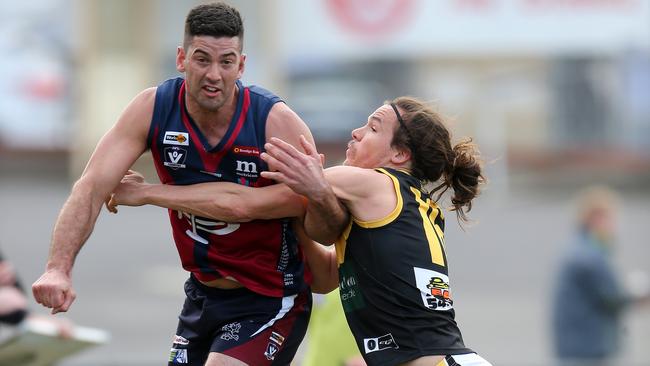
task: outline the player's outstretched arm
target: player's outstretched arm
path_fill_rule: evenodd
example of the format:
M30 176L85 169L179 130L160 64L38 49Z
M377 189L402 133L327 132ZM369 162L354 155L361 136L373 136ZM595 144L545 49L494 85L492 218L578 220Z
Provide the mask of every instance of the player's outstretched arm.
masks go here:
M127 107L113 127L103 136L92 155L82 175L75 184L57 219L53 233L49 256L44 274L33 284L32 289L36 301L44 306L52 309L52 313L67 311L76 296L72 287L71 272L76 256L91 233L102 205L127 170L146 149L146 139L152 115L156 88L151 88L140 93Z
M300 216L304 215L304 207L302 198L285 185L279 184L257 188L253 188L229 182L218 182L204 183L181 186L147 183L138 172L129 171L115 190L106 207L112 212L117 212L117 205L132 206L139 206L149 204L228 222L245 222L257 219L274 219Z
M307 165L299 165L300 170L295 170L296 173L300 173L307 169L305 173L322 171L322 158L317 152L313 138L307 126L301 118L284 103L276 103L270 111L267 121L266 136L267 146L273 147L273 141L281 141L297 153L301 154L305 153L302 160L295 163ZM322 243L330 243L336 239L343 226L342 222L346 221L347 215L344 209L329 191L328 194L320 197L312 196L306 211L316 211L319 215L309 215L305 223L311 237ZM275 165L281 163L272 159L266 160L269 165L269 171L275 171L283 168ZM288 184L294 191L304 196L309 196L297 186L299 185ZM317 221L312 221L311 216L321 219ZM303 188L309 188L307 183Z
M336 240L349 221L349 216L346 209L336 196L325 176L322 165L322 159L312 144L303 135L300 142L305 152L304 153L282 140L274 137L265 146L267 152L262 154L262 158L271 166L275 167L278 171L270 172L262 172L262 176L284 183L296 192L308 198L308 204L304 223L307 234L315 240L322 243L331 244Z
M256 219L272 219L301 216L304 214L303 199L286 186L276 185L260 188L252 188L226 182L197 184L185 186L176 186L145 183L143 178L127 174L115 191L112 199L107 205L108 211L117 212L116 205L135 206L149 204L228 222L244 222ZM299 144L299 135L306 135L313 142L310 132L305 123L284 103L276 103L269 112L266 123L266 138L281 137L295 144Z

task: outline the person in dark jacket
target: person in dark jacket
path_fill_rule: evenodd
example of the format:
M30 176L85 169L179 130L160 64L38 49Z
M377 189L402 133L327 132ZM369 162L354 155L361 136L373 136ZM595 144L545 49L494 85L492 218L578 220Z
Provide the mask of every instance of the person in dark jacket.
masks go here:
M623 285L618 272L611 263L611 253L613 249L616 222L617 198L614 192L604 187L590 187L581 193L578 203L578 229L574 241L561 262L556 285L554 286L552 334L555 353L561 365L596 365L600 366L617 364L614 360L617 352L621 347L621 323L623 313L631 304L642 301L648 302L647 289L632 295Z

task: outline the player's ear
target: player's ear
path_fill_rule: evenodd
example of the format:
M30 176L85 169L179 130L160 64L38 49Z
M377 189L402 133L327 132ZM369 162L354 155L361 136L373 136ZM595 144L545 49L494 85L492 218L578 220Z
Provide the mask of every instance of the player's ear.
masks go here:
M403 148L395 148L397 149L392 149L392 151L391 162L398 165L404 164L410 160L411 160L411 152L409 149Z
M184 73L185 71L185 67L186 53L183 47L178 45L177 49L176 62L176 68L178 72Z
M246 54L242 53L240 57L240 60L238 74L238 78L241 78L244 72L245 68Z

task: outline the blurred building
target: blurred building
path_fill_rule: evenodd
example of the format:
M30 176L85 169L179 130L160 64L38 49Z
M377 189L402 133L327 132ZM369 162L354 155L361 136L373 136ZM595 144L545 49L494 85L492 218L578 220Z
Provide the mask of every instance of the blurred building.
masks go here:
M74 46L71 35L73 30L70 25L74 15L69 9L71 2L64 0L50 0L35 2L20 2L6 1L0 2L0 51L5 55L0 62L0 149L24 149L56 150L66 148L71 130L70 83L73 77L72 72L71 53Z
M280 0L274 2L254 1L232 1L244 14L247 29L245 47L248 59L245 81L265 86L279 93L306 120L334 164L340 159L350 130L362 123L381 101L408 93L434 102L452 121L456 135L473 135L493 162L491 174L506 187L519 172L563 173L573 178L577 166L586 176L613 168L637 182L648 182L647 172L650 168L650 48L650 4L648 0L451 0L442 2L419 0L333 0L301 1ZM0 70L0 142L5 149L49 150L74 149L73 170L78 172L101 135L112 125L126 103L140 90L176 74L174 63L175 49L181 42L184 15L195 1L181 3L170 0L113 1L43 0L36 2L3 2L0 6L0 50L13 56L4 58ZM70 145L69 136L76 136L77 146Z
M628 215L622 241L632 245L625 255L626 265L645 265L645 235L650 169L650 0L273 0L226 0L242 11L246 29L244 50L248 57L243 82L262 85L283 97L309 124L330 165L341 160L351 129L363 124L370 113L385 100L407 93L431 101L450 119L455 136L473 135L486 158L490 183L474 214L484 222L472 232L459 234L450 223L449 236L459 235L463 244L449 249L459 270L454 274L459 290L459 319L469 342L495 363L506 364L513 356L531 357L530 365L545 365L543 310L549 276L554 260L555 236L569 229L563 212L566 197L580 184L598 182L626 188ZM34 264L32 247L24 244L24 237L35 236L34 242L46 244L52 222L69 186L65 180L76 178L99 140L138 91L179 74L175 69L176 47L181 44L185 14L199 0L53 0L13 1L0 1L0 122L0 204L6 211L23 208L23 213L4 218L4 242L20 258L20 248L26 248L23 263ZM134 354L155 364L161 359L137 342L123 341L105 354ZM641 335L633 346L630 360L648 360L648 316L632 330ZM110 242L95 259L114 253L116 262L122 254L108 249L126 224L117 217L103 240ZM4 174L37 172L46 179L8 180ZM20 230L28 215L38 225ZM144 288L162 286L153 275ZM110 272L108 268L93 278L92 286ZM145 156L138 169L152 169ZM96 229L95 240L102 241L101 226ZM30 190L37 184L47 185L36 189L44 199ZM87 324L97 317L90 309ZM143 291L139 288L129 293L132 298ZM127 281L114 291L126 291ZM159 243L153 243L151 252L160 250ZM83 251L92 257L93 245ZM170 239L165 231L159 242ZM125 296L125 308L133 306Z

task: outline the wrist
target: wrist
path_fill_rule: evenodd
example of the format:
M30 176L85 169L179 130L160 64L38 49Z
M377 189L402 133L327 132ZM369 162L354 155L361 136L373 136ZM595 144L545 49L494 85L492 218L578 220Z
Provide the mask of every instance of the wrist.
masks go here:
M153 204L156 202L156 198L158 194L157 189L156 189L158 185L146 183L142 183L140 191L140 199L139 201L140 205Z
M72 264L70 261L60 260L62 259L54 260L50 259L46 265L46 272L52 273L56 273L61 274L65 276L70 277L71 267L72 269Z
M312 189L308 197L311 202L320 206L327 206L332 202L337 199L331 186L325 182L322 186L315 188L317 189Z

